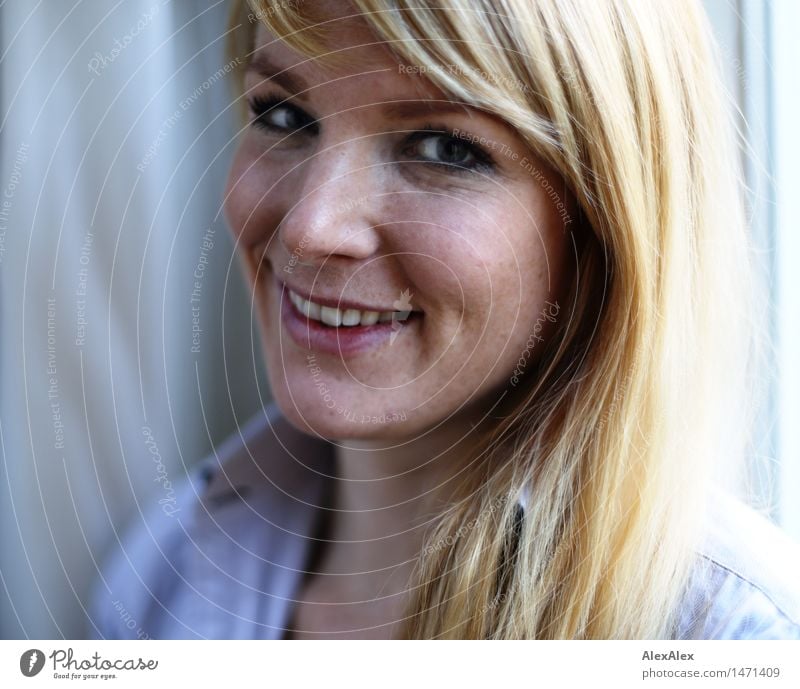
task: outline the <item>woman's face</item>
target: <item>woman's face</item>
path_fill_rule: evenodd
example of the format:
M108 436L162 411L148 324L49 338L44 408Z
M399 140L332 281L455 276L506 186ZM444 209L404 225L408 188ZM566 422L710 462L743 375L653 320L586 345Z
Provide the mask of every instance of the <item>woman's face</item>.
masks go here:
M529 152L512 129L495 116L450 101L416 70L402 66L358 21L348 21L331 50L346 49L347 66L319 66L275 40L260 26L245 83L253 120L242 136L227 183L226 213L242 253L262 331L271 388L282 411L296 426L331 439L398 439L410 437L467 408L478 409L530 370L548 332L568 312L559 301L568 255L562 182Z

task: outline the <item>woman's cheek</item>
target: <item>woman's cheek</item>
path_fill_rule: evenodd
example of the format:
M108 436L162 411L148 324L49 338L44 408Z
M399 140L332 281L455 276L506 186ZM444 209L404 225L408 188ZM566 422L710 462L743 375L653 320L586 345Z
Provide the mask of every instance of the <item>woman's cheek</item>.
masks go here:
M240 148L237 152L231 167L228 178L225 203L226 215L235 238L245 245L252 244L263 223L259 211L262 207L261 199L269 187L260 186L262 176L254 166L252 158L248 156L245 149Z
M235 237L248 246L266 240L280 221L280 214L283 207L282 198L290 186L287 177L288 167L266 156L264 146L253 141L254 133L248 133L240 144L234 156L228 176L225 204L226 214L232 231Z

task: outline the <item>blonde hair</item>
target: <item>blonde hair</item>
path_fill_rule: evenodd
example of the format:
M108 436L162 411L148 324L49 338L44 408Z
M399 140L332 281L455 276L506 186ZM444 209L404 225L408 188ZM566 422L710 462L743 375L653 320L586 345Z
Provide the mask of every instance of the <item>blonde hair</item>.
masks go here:
M424 67L426 75L452 98L496 114L508 121L536 154L561 175L578 204L584 237L577 240L578 261L566 319L530 380L479 445L481 454L459 500L442 516L420 558L404 635L413 638L647 639L672 636L711 486L743 456L751 283L735 145L709 28L697 2L649 0L470 0L456 3L418 0L353 0L354 9L405 64ZM311 2L250 0L252 13L296 51L320 56L335 21L312 16ZM254 32L243 1L234 11L239 55ZM523 515L517 507L517 497L527 496Z

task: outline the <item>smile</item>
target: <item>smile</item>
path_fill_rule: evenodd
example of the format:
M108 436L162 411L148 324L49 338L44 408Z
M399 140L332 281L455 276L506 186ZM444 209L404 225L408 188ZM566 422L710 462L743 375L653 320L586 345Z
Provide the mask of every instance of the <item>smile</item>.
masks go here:
M406 321L411 314L411 310L398 311L394 310L389 311L365 310L350 308L346 309L318 304L301 296L287 287L287 292L290 300L299 312L311 320L317 321L332 327L340 327L371 326L378 323Z
M319 301L310 300L296 292L280 280L276 280L282 322L292 340L303 349L344 357L350 357L388 345L392 345L401 334L406 338L420 329L423 318L423 312L411 308L409 291L401 292L393 305L395 309L386 309L387 304L368 304L351 301L318 297Z

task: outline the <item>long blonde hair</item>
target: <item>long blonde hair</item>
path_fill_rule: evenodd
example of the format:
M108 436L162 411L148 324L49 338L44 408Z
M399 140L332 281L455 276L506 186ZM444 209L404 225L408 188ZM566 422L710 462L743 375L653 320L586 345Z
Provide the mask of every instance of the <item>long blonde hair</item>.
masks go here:
M672 635L712 484L743 455L751 283L735 146L710 32L698 2L647 0L352 0L354 8L405 64L425 67L427 76L454 99L496 114L511 124L535 153L561 175L580 209L576 273L564 323L532 376L479 446L484 460L476 463L461 499L443 515L421 555L404 635L413 638L663 638ZM330 24L313 17L313 3L297 0L250 0L250 11L292 48L309 55L321 55ZM234 11L236 52L252 50L252 24L243 1ZM526 496L524 513L517 508L519 496Z

